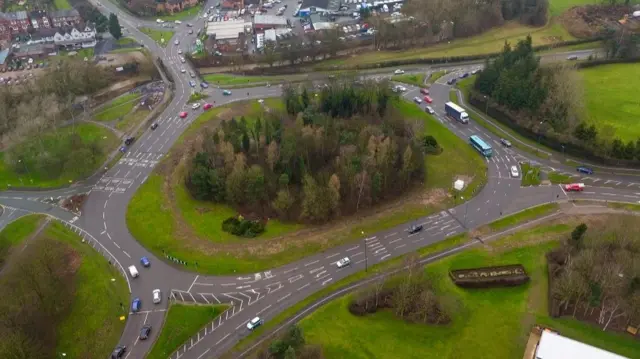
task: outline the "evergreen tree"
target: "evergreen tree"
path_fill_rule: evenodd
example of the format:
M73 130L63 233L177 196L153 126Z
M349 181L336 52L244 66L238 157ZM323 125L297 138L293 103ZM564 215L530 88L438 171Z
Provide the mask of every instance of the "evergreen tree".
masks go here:
M111 34L115 39L119 39L122 37L122 33L118 18L116 17L118 16L113 13L112 12L109 16L109 31Z

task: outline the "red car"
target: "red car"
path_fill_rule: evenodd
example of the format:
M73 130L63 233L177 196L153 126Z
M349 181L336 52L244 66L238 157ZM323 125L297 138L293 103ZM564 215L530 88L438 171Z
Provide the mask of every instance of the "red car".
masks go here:
M187 117L188 113L183 111L184 112L180 112L179 114L179 117L184 119L185 118Z
M205 103L203 107L204 110L207 110L212 108L212 105L208 103Z
M571 183L573 184L568 184L564 186L565 191L569 192L570 191L583 191L585 186L584 187L584 183Z
M420 94L421 93L425 95L429 95L430 94L429 90L425 88L421 88L420 90Z
M431 103L433 102L432 98L428 97L430 96L425 96L424 99L425 102L430 104Z

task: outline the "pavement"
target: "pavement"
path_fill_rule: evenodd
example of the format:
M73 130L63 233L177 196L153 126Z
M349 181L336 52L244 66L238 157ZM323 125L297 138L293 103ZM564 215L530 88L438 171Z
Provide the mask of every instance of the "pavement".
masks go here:
M560 163L544 162L514 148L503 148L499 143L499 138L472 121L465 125L450 121L444 114L444 104L449 98L450 87L445 80L476 67L478 64L425 67L407 67L407 72L424 72L447 68L450 72L430 87L437 119L455 134L466 141L471 134L478 134L490 141L495 154L488 160L488 182L482 190L462 204L412 222L425 226L422 232L410 235L405 224L377 233L365 233L361 239L268 271L230 276L207 276L185 271L154 255L136 241L128 231L124 215L131 197L167 153L175 141L203 110L192 110L187 101L191 92L188 64L181 64L178 49L186 50L196 37L187 33L186 22L192 22L195 29L204 25L202 18L187 20L173 29L177 32L165 49L137 30L141 26L153 27L156 23L133 18L109 1L101 0L100 11L116 13L129 34L145 45L153 55L161 58L175 80L174 98L157 120L159 127L155 130L147 130L115 165L102 174L72 187L49 191L9 191L0 194L0 203L5 207L0 219L0 228L21 215L32 213L44 213L64 223L75 231L122 272L128 283L132 298L139 297L142 301L142 311L129 316L119 344L127 346L127 358L143 358L154 342L163 324L168 305L170 301L206 304L231 303L230 310L209 324L183 345L170 358L200 359L218 357L249 333L245 323L258 315L267 322L287 308L328 285L377 263L388 260L485 224L502 217L542 203L580 199L633 202L640 202L640 177L612 173L575 179L588 183L583 193L565 193L560 186L520 187L520 179L510 177L509 166L518 166L523 161L535 161L559 171L573 173L574 169ZM274 86L235 89L231 96L224 96L221 89L209 87L207 101L217 106L236 101L279 96L282 88ZM77 193L89 193L80 216L53 204L57 198ZM153 326L150 339L138 341L139 330L145 323ZM407 86L408 90L402 96L409 101L420 93L418 87ZM162 303L152 305L152 289L162 290ZM130 279L125 268L134 264L140 273L139 277ZM335 264L338 259L349 256L352 262L350 266L339 268ZM141 267L139 260L143 255L151 259L151 267ZM392 77L392 70L387 74L369 74L368 77ZM178 117L179 111L188 111L185 120ZM210 0L205 9L216 3ZM188 74L179 72L184 66Z

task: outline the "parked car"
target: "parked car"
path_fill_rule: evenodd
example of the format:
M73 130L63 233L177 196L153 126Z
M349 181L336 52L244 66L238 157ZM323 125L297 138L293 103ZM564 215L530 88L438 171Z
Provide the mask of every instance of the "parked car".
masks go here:
M435 113L434 109L430 106L426 106L425 111L430 114L435 114Z
M150 262L148 258L146 257L142 257L140 260L140 261L143 266L144 267L148 267L150 266Z
M592 175L594 172L591 168L583 166L579 166L581 167L577 167L577 172L584 173L582 174Z
M421 100L419 96L418 98L417 96L413 98L414 102L418 104L421 104L422 102L422 98Z
M188 34L193 34L193 30L191 28L188 32Z
M195 76L194 72L189 72L190 77L195 78Z
M263 324L263 320L258 317L256 317L247 323L247 328L250 330L252 330Z
M506 147L510 147L512 146L511 142L506 139L502 138L501 137L500 142L501 144Z
M450 79L447 82L448 85L452 85L456 83L457 80L454 78Z
M470 74L466 72L464 73L459 76L461 79L464 78L468 77L469 75Z
M351 264L350 258L346 257L337 261L336 264L338 268L342 268Z
M161 293L160 289L155 289L152 291L153 299L153 303L155 304L159 304L161 301Z
M185 118L187 117L188 113L184 111L183 111L179 113L179 117L184 119Z
M510 173L512 177L519 177L519 172L517 166L513 165L510 169Z
M203 107L204 110L208 110L212 108L212 105L208 103L205 103Z
M423 226L421 225L412 225L408 230L409 234L414 234L419 232L423 230Z
M570 184L566 184L564 187L564 190L568 192L577 191L583 191L585 186L584 187L584 183L574 183Z
M578 56L576 55L571 55L567 57L567 60L573 61L578 60Z
M425 88L421 88L420 91L421 94L428 95L430 94L429 90Z
M114 350L111 355L111 359L119 359L123 357L126 351L126 346L117 346Z
M151 325L147 324L142 327L140 331L139 338L140 340L144 340L148 339L149 335L151 331Z
M140 298L137 297L133 299L131 307L131 311L135 313L135 312L139 312L141 308L141 302Z

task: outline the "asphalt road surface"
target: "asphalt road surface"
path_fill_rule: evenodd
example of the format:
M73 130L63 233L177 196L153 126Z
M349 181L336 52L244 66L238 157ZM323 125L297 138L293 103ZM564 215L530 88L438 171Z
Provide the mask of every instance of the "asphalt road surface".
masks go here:
M502 148L498 137L472 121L465 125L453 122L444 115L444 104L449 98L450 86L446 85L447 79L478 67L478 64L432 67L406 67L407 72L424 73L444 67L450 72L430 88L437 119L465 141L474 133L489 141L494 149L494 154L488 161L488 183L478 194L461 205L412 222L424 226L424 231L414 234L407 233L408 224L377 233L364 233L362 239L269 271L231 276L201 276L174 266L156 257L134 239L127 229L125 218L128 202L175 141L203 109L192 110L187 101L192 90L188 82L193 79L199 87L199 79L190 77L188 65L180 62L179 48L187 52L196 35L189 35L186 23L191 21L194 30L205 26L202 17L178 25L173 29L176 33L166 48L161 47L137 29L143 26L157 29L157 23L133 18L110 2L101 0L99 8L106 13L115 12L130 35L145 45L153 55L162 59L175 80L175 97L158 119L159 128L145 132L130 148L118 163L101 176L92 178L74 187L44 192L12 191L0 193L0 202L4 207L0 220L0 228L26 213L45 213L65 223L121 270L128 281L132 298L139 297L142 301L142 311L129 316L120 344L128 346L127 358L144 358L160 331L169 301L208 303L231 303L232 308L187 341L171 358L199 359L218 357L249 333L246 323L256 315L268 321L285 309L324 287L369 266L404 254L538 204L577 198L631 202L640 202L640 174L629 171L606 173L590 176L577 176L574 169L559 163L537 159L514 148ZM565 193L560 186L520 187L520 178L512 178L509 169L523 161L536 161L543 167L566 173L587 184L583 193ZM208 102L220 105L235 101L280 96L281 88L274 86L234 89L230 96L223 96L222 89L210 88L205 90L209 95ZM80 215L69 212L53 204L56 198L86 191L89 195ZM150 339L138 341L139 330L145 323L153 326ZM408 100L420 95L419 88L409 86L403 97ZM162 290L162 303L152 305L152 289ZM353 264L344 268L338 268L335 261L348 256ZM134 264L140 273L138 278L132 279L125 268ZM144 255L151 260L150 268L142 268L140 260ZM545 60L566 58L567 54L546 55ZM368 77L392 77L392 70L387 74L372 74ZM180 111L189 112L185 120L177 117ZM577 51L578 56L587 56L591 51ZM204 9L216 4L211 0Z

